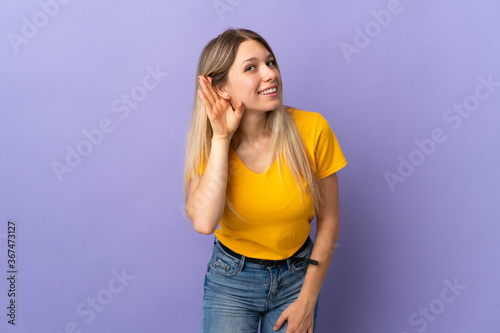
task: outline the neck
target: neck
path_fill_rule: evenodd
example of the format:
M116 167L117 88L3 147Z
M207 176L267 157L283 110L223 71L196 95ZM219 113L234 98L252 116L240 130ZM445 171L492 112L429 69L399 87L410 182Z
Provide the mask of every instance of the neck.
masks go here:
M257 142L267 138L268 136L265 132L265 126L267 115L267 113L261 112L252 112L247 110L244 114L240 122L238 129L239 136L240 138L240 142Z

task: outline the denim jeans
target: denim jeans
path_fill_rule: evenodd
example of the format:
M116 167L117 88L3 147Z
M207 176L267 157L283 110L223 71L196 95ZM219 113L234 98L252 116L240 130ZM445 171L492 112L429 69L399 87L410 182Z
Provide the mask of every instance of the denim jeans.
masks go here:
M274 331L273 327L281 314L288 306L296 300L301 289L308 266L306 262L293 263L288 259L286 264L273 267L264 267L259 264L245 263L245 257L238 259L225 252L216 240L213 249L213 253L207 268L205 278L202 310L201 333L257 333L260 321L260 333L286 332L287 321L279 331ZM312 251L313 243L311 242L297 257L310 257ZM316 329L316 321L318 310L318 302L316 302L314 320Z

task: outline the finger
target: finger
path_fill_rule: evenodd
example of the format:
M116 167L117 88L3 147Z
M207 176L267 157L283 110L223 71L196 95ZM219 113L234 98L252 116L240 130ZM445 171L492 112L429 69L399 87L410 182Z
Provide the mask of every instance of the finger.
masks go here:
M207 113L211 113L212 109L212 104L207 98L205 94L202 90L198 90L198 93L201 99L207 110Z
M287 319L287 314L285 310L280 316L276 322L273 328L275 331L279 330Z
M244 113L246 109L243 103L241 102L239 102L237 107L235 111L234 112L236 117L238 117L238 119L242 119L241 118Z
M212 77L208 76L204 78L208 81L207 86L208 86L211 93L215 100L223 99L215 90L212 84Z
M199 79L200 85L206 99L209 103L210 106L205 106L212 108L213 104L214 106L216 101L215 101L208 87L204 77L200 75Z
M213 89L211 82L206 78L203 75L200 82L201 84L202 82L202 87L204 90L205 94L207 97L212 103L213 105L219 98L219 97L215 92Z
M211 89L211 90L216 98L223 99L215 90L213 87L212 80L213 80L212 77L208 76L204 78L208 81L208 85Z

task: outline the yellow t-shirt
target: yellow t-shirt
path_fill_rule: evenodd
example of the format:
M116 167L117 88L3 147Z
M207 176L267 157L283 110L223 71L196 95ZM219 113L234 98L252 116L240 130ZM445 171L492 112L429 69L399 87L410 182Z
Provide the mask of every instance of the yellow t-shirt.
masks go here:
M299 188L288 168L282 165L280 169L283 183L281 183L276 160L268 170L264 180L264 173L258 174L251 171L246 167L233 150L229 149L229 162L228 184L231 201L238 214L246 220L242 220L235 215L226 207L219 224L220 228L215 231L216 237L225 245L234 251L248 257L275 260L285 259L294 254L302 245L310 234L311 222L315 214L312 200L306 192L302 192L302 201ZM292 117L303 139L308 152L314 164L313 171L317 170L319 179L325 178L344 167L347 163L334 134L325 118L319 113L289 108L287 110Z

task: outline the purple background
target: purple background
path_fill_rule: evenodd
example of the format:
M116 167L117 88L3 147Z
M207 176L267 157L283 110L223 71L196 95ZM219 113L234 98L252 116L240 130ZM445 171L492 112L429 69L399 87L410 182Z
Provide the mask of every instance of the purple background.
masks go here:
M16 327L7 324L8 284L4 276L0 280L0 331L5 332L199 332L204 273L214 237L199 235L186 225L182 212L184 146L193 98L197 60L204 45L228 27L244 27L257 31L267 39L276 54L282 72L285 104L322 113L332 126L349 163L339 174L341 206L341 232L338 247L321 293L319 332L468 332L481 333L500 332L499 197L500 87L479 88L483 98L468 118L451 118L453 104L473 103L480 76L500 83L500 3L496 1L409 0L309 2L303 1L71 1L65 4L49 0L21 2L10 0L0 3L0 118L0 275L7 276L7 220L17 222ZM51 166L55 162L66 164L67 147L85 149L83 130L95 129L107 118L112 131L95 137L91 152L59 179ZM139 101L126 117L121 95L133 93ZM389 7L393 12L381 27L373 15ZM391 188L384 173L398 174L398 166L405 176ZM412 172L400 166L400 157L418 164ZM346 57L341 46L358 44L358 52ZM428 144L435 128L441 128L441 143ZM148 68L165 73L157 82L148 78ZM427 142L428 155L418 151L416 140ZM156 87L148 91L141 87L144 78ZM458 283L463 290L450 291L447 283ZM121 282L114 277L122 271L128 276ZM366 27L371 37L358 36Z

